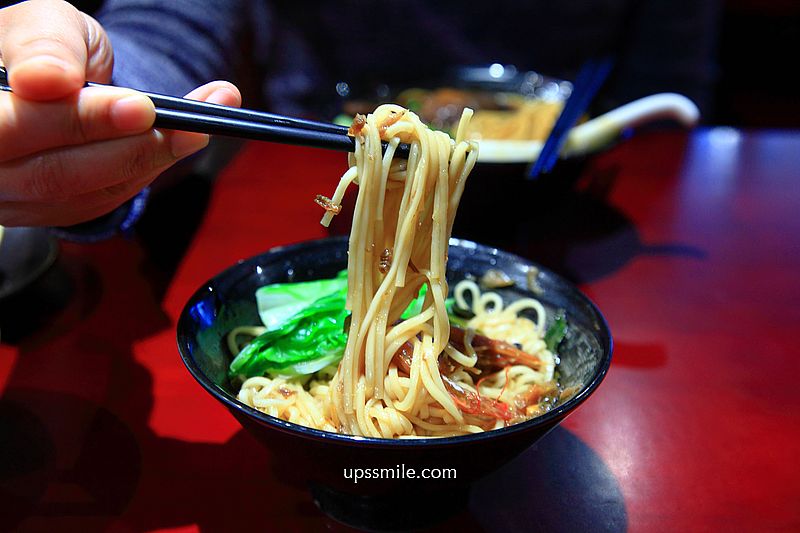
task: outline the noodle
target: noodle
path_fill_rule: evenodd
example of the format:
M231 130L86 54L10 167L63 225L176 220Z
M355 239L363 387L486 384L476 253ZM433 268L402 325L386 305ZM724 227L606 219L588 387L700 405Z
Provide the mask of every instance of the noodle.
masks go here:
M445 277L445 258L454 215L466 178L477 157L477 147L458 138L455 143L444 133L431 131L413 114L397 106L385 105L369 115L359 134L355 156L359 189L349 246L348 281L348 307L352 315L344 356L331 385L332 420L342 431L351 434L390 436L409 435L415 429L409 417L416 418L423 407L434 401L458 422L463 422L463 416L445 388L438 371L438 356L445 348L449 335L449 322L444 304L447 288ZM415 354L410 381L405 388L387 371L399 341L413 343ZM401 323L395 335L392 326L423 283L429 287L420 318L408 324ZM398 142L410 143L412 149L407 165L394 161L392 155ZM376 250L389 250L393 259L382 275ZM391 139L387 153L381 158L381 139ZM404 187L389 189L386 185L389 180L402 182ZM386 393L386 389L394 390L394 397ZM410 285L411 291L398 291ZM467 112L462 122L470 120Z
M493 293L482 294L474 282L461 282L455 289L456 304L476 312L464 337L464 352L450 342L451 328L445 301L448 294L446 274L447 247L456 211L467 178L477 159L477 144L464 140L472 110L465 110L454 142L446 133L429 130L415 114L395 105L382 105L365 118L358 116L351 131L356 135L356 150L350 157L350 169L345 173L331 198L317 197L326 210L321 223L326 226L338 211L346 189L352 183L359 185L349 242L346 309L351 313L347 341L339 367L322 370L305 385L302 378L261 377L245 380L238 399L270 415L318 429L356 435L384 438L458 435L494 429L511 420L511 409L520 394L528 394L532 387L553 381L554 357L544 346L545 310L537 300L521 299L504 308L501 297ZM480 374L472 330L519 345L533 358L537 368L516 363L499 372ZM425 285L421 311L417 315L400 322L400 316ZM408 161L394 158L394 152L400 142L411 145ZM232 352L239 347L236 335L248 332L237 327L228 339ZM525 309L535 310L536 321L518 315ZM443 363L453 371L443 375ZM384 154L380 142L389 141ZM473 305L466 305L467 292Z
M491 139L504 140L535 140L544 141L550 132L563 106L561 102L533 101L524 100L516 103L514 110L481 110L476 112L467 134L469 138L479 140Z

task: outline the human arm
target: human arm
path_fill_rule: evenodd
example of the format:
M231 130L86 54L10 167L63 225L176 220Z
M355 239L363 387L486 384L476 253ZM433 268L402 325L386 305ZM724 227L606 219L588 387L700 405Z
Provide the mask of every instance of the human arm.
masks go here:
M112 210L132 197L172 164L205 146L209 138L204 135L154 130L155 111L150 100L133 91L113 88L82 88L86 80L108 83L111 79L114 59L110 41L99 23L66 3L54 0L32 0L0 10L0 51L14 93L0 92L0 223L7 225L69 225L91 219ZM226 82L212 82L193 91L188 97L229 105L240 105L240 96L236 87Z

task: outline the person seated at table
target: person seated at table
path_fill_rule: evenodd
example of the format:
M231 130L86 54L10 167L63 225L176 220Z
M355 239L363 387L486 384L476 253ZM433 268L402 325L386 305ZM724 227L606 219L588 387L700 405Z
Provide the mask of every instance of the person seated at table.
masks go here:
M497 1L466 9L456 1L365 4L357 1L285 3L262 0L176 1L106 0L96 20L60 0L31 0L0 10L0 51L14 93L0 93L0 224L66 226L112 214L72 232L102 237L133 224L143 208L144 194L130 200L172 164L205 147L207 135L153 130L154 108L150 100L132 90L113 88L82 88L86 80L187 97L230 106L241 105L240 89L226 81L203 82L210 79L234 79L237 66L260 84L269 107L291 116L317 110L311 105L333 94L332 87L342 79L354 84L414 82L437 75L448 65L479 64L499 60L561 76L573 75L588 56L613 50L618 57L615 77L606 96L606 108L656 91L677 90L702 103L710 81L707 73L714 32L709 30L719 0L697 3L687 0L593 0L575 3Z

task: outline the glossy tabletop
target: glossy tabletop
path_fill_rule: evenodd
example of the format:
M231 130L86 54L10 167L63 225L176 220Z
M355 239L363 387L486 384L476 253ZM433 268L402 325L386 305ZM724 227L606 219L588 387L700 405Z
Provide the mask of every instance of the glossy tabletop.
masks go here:
M464 230L544 264L574 280L606 315L616 343L611 371L595 395L558 428L508 466L474 486L469 507L438 528L450 531L608 531L797 530L800 526L800 348L800 133L716 128L689 133L655 132L639 135L583 165L573 187L508 185L509 195L538 195L529 202L473 199ZM18 302L22 333L4 328L0 361L0 530L45 531L347 531L317 510L300 480L278 479L273 468L282 458L270 456L187 374L175 347L175 322L185 302L200 284L237 260L278 245L326 236L313 195L331 193L346 163L341 153L250 143L225 167L209 194L200 179L155 199L150 208L162 215L143 222L140 237L90 245L62 244L59 261L26 301ZM492 210L515 212L516 221L494 220ZM481 217L493 218L495 227L473 223ZM547 204L547 218L533 212Z

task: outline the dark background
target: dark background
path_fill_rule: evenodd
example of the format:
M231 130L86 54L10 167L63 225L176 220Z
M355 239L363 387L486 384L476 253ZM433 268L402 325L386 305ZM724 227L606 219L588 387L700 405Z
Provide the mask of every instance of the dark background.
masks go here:
M718 52L718 70L711 123L748 127L800 127L800 96L797 91L800 81L796 57L800 50L800 2L793 0L725 0L721 19Z
M715 80L712 102L703 120L708 124L728 125L742 127L766 127L789 128L800 127L800 97L797 90L800 85L800 71L797 67L797 55L800 51L800 3L796 0L723 0L717 36L716 71L712 75ZM71 3L90 14L102 4L102 0L71 1ZM0 7L17 2L0 1Z

